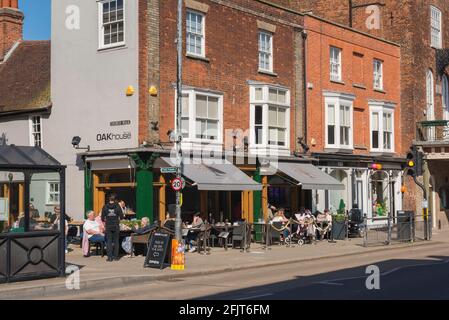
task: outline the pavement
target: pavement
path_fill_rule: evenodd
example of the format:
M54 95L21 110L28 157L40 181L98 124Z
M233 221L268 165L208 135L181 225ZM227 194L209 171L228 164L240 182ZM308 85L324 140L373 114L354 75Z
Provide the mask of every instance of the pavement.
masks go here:
M115 262L106 262L106 257L94 256L84 258L80 249L75 246L67 256L67 264L78 266L80 270L80 289L84 292L135 285L157 281L175 281L181 279L226 273L239 270L251 270L314 261L325 264L334 258L349 259L353 257L368 256L385 252L405 251L420 247L444 246L449 243L449 231L444 231L434 234L432 241L426 241L411 243L400 243L387 246L369 247L362 247L362 239L351 239L332 243L325 241L312 245L289 247L273 245L270 250L266 250L259 244L253 244L248 252L242 252L237 249L230 249L226 251L222 248L213 248L210 255L203 255L196 253L186 253L186 270L180 271L167 269L162 270L143 267L145 257L123 258ZM0 284L0 299L11 299L23 297L43 297L67 293L66 278L52 278L25 282L4 284Z

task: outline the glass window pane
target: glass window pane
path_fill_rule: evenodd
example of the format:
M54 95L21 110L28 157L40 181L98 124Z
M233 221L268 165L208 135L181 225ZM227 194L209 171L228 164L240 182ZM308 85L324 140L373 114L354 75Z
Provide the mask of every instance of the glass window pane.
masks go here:
M206 96L196 95L196 116L202 118L207 118L207 98Z
M333 105L328 105L328 124L335 124L335 106Z
M333 125L328 125L328 144L333 145L335 144L335 126Z
M376 129L376 131L372 131L372 148L377 149L379 148L379 133Z
M262 106L255 106L255 124L258 125L262 125L263 123L263 111Z
M269 117L268 121L270 126L276 126L278 125L277 116L277 108L273 107L270 107L269 110Z
M189 96L187 95L183 95L182 98L182 117L189 117Z
M208 100L208 118L211 119L218 119L218 98L214 97L209 97Z
M259 101L262 100L263 100L263 89L261 88L256 88L255 91L255 99Z
M279 108L278 111L278 126L286 128L286 110L282 108Z
M278 91L278 102L281 103L286 103L286 92L284 91Z
M372 130L374 131L378 131L379 129L379 112L378 114L377 112L372 114Z
M270 128L269 131L269 144L277 144L277 129L273 128Z
M269 100L273 102L278 102L278 99L277 94L278 96L278 91L275 89L269 89Z
M218 139L218 122L216 121L209 121L207 124L207 135L209 139L214 140Z

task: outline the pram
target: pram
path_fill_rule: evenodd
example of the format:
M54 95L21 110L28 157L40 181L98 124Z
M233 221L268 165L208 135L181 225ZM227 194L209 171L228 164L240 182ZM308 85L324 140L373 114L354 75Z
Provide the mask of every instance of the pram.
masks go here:
M292 222L297 225L296 231L291 233L286 239L286 242L289 246L293 243L298 243L298 245L302 245L307 244L314 243L316 238L316 232L315 219L312 215L299 214L295 214L296 219Z

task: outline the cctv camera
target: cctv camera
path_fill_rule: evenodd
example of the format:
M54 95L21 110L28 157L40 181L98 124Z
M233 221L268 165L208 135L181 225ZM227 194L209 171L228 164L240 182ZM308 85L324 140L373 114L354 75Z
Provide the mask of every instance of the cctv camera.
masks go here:
M78 136L76 136L72 138L72 144L74 148L78 147L81 141L81 138Z

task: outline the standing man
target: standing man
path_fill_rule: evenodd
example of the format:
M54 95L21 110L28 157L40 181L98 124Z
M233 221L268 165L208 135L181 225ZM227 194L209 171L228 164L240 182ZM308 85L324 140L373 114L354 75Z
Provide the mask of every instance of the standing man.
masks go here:
M123 219L123 215L121 207L117 204L117 198L116 194L111 194L109 197L109 202L103 207L101 215L102 220L105 224L106 231L107 249L107 253L108 257L107 261L117 260L119 255L119 242L120 224L120 220Z

